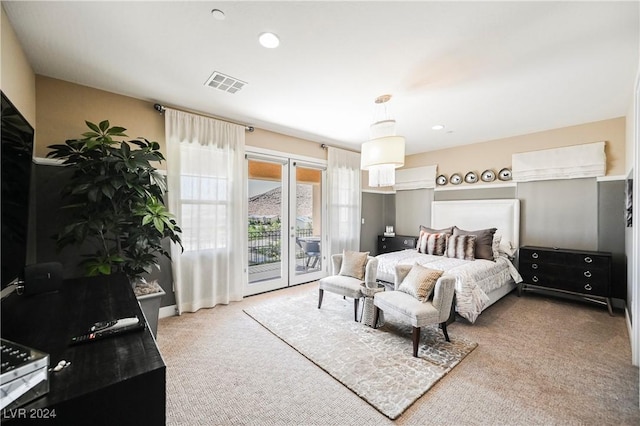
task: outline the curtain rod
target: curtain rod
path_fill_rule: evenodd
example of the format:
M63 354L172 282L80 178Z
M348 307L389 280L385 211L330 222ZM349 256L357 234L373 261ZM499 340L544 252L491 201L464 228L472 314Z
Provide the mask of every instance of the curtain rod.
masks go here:
M244 126L246 131L250 132L254 132L255 128L252 126L245 125L240 123L236 123L231 121L221 119L217 117L209 116L208 116L204 114L195 114L202 116L233 124ZM161 114L165 113L166 108L162 105L158 103L154 104L154 109L160 113ZM179 111L186 112L193 114L194 113L190 112L181 110Z
M328 149L330 147L340 149L347 151L353 152L359 154L362 152L358 151L357 151L353 149L349 149L341 147L330 145L324 143L320 145L320 148L324 150Z

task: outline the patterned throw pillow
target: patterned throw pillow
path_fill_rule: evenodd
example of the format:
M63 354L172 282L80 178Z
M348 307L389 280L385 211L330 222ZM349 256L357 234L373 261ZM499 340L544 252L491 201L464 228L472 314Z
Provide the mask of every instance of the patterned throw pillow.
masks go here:
M496 233L497 228L492 228L470 231L469 231L454 227L453 232L453 236L462 235L476 235L474 254L474 259L479 259L494 260L494 256L492 246L494 234Z
M443 274L443 271L436 270L424 267L416 263L411 269L398 288L398 290L406 293L425 303L429 298L439 277Z
M418 252L426 254L442 256L444 253L446 245L446 238L447 234L443 233L428 233L424 231L421 231L420 234L418 246Z
M343 276L348 276L362 280L365 275L365 268L369 252L357 252L353 251L343 250L343 258L339 274Z
M474 260L474 254L476 235L452 235L447 237L445 256L447 257L468 260Z

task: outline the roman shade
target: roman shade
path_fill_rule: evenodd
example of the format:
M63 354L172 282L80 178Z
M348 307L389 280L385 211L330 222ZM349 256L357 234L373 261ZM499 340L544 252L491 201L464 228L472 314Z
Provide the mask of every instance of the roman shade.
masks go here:
M396 184L393 186L396 191L401 190L409 190L425 188L435 188L435 181L437 165L432 165L430 166L426 166L402 169L396 170Z
M521 182L547 180L583 178L605 176L606 170L605 141L592 143L516 154L512 154L512 172L513 180Z

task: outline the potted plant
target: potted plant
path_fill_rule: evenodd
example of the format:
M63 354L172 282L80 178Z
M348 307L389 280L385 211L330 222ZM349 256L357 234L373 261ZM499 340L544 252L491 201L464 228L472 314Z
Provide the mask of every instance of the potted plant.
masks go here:
M126 141L113 139L127 136L123 127L111 126L106 119L97 125L86 120L89 131L82 134L83 138L68 140L63 144L51 145L47 157L64 160L63 165L72 171L70 181L62 190L63 208L68 210L67 220L57 237L57 245L59 249L72 245L92 246L91 252L83 254L81 264L88 276L121 272L125 273L134 287L147 288L142 277L158 267L157 259L160 254L170 258L170 254L162 246L163 240L167 238L182 247L179 226L164 204L164 195L167 189L165 178L151 163L164 161L159 144L142 138ZM163 291L157 298L156 313L145 314L150 322L156 317ZM154 325L149 323L155 333Z

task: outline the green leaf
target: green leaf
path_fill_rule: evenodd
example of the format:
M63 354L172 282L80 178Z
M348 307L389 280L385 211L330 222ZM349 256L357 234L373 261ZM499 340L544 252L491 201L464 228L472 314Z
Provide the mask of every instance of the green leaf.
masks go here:
M154 225L157 230L162 233L164 230L164 222L160 219L156 217L154 217L153 220Z
M81 135L87 138L92 138L100 136L98 133L92 132L86 132Z
M102 194L103 193L108 199L112 199L115 193L115 192L114 188L110 185L105 185L101 187Z
M94 187L88 192L87 196L90 201L95 203L98 199L98 196L99 188Z
M111 273L111 265L107 264L102 264L97 267L98 271L99 272L104 275L110 275Z
M100 129L94 123L87 121L85 121L86 125L92 130L97 133L100 133Z
M113 126L115 127L111 127L106 133L109 135L116 136L127 136L123 133L126 129L127 128L117 126Z
M124 158L129 158L131 155L131 149L129 145L125 142L123 142L121 143L121 147L120 149Z
M103 120L105 121L100 122L99 126L101 135L102 134L104 134L104 133L109 127L109 121L107 120Z

